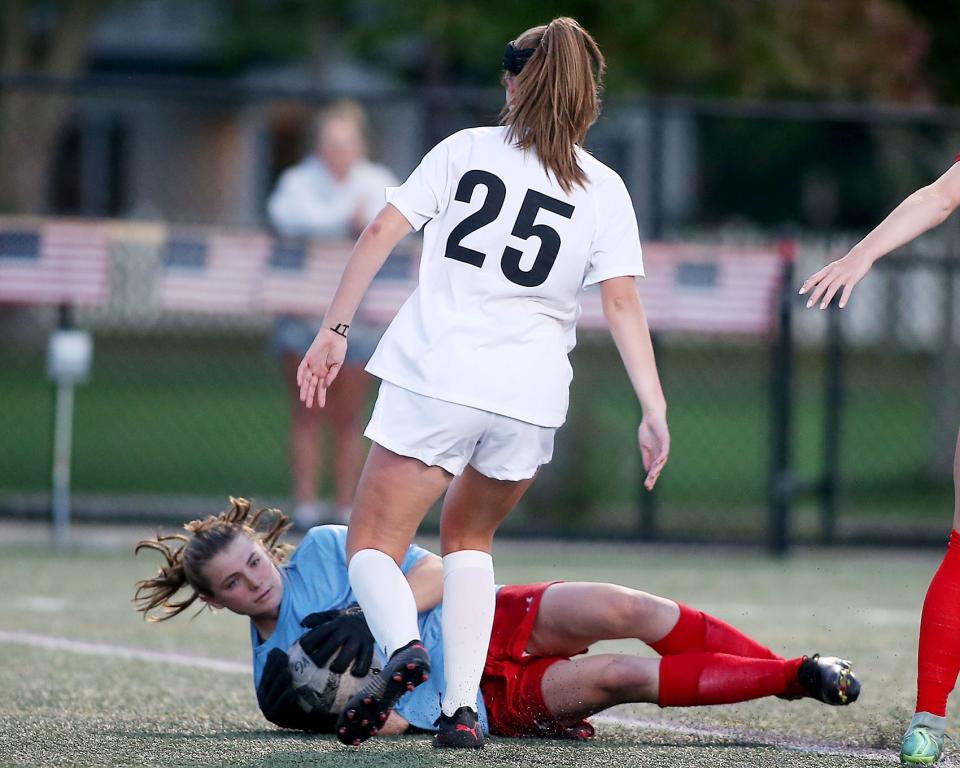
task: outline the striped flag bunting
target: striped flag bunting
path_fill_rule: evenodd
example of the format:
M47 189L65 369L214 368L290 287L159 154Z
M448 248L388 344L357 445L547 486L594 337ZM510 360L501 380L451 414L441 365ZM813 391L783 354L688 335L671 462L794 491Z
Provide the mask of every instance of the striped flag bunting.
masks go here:
M353 248L352 241L309 241L290 239L277 239L274 244L262 283L260 307L269 312L315 316L323 314L331 301ZM416 286L419 245L403 247L392 253L372 283L359 310L368 322L388 324Z
M353 243L346 241L307 241L281 238L274 241L263 278L259 301L261 308L269 312L295 314L311 316L322 315L332 298L352 250Z
M99 306L106 302L109 294L109 241L102 223L64 220L51 220L43 222L5 219L0 221L0 302Z
M264 232L150 227L151 239L159 242L161 266L154 287L155 300L162 309L227 314L258 312L321 315L329 305L353 247L353 242L272 238ZM776 299L782 281L784 256L774 248L649 243L644 246L645 277L637 283L652 331L761 335L770 332L774 324ZM103 305L109 296L110 239L126 243L126 229L110 230L111 222L0 217L0 302L47 304ZM411 240L398 246L371 285L359 310L368 322L387 325L418 285L420 242ZM579 327L585 330L606 328L598 286L582 294Z
M258 300L263 272L270 253L272 240L266 234L255 232L220 232L206 233L196 230L172 230L162 246L161 273L156 285L156 301L164 309L211 313L243 313L259 309Z
M783 257L774 249L744 248L721 246L652 243L644 246L643 254L646 277L638 279L638 288L651 330L659 332L684 332L761 335L773 329L775 302L783 274ZM582 295L579 327L586 329L605 328L599 287L594 286Z

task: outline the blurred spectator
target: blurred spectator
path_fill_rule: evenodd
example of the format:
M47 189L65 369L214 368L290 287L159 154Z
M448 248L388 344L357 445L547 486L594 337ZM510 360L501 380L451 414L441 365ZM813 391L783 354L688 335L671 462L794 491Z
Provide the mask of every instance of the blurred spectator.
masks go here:
M380 329L365 325L359 317L350 330L350 342L345 363L339 375L339 386L332 390L325 408L308 409L300 402L296 381L296 368L319 329L320 319L286 315L277 319L270 347L279 355L289 390L291 410L290 458L295 500L294 521L298 528L308 528L325 518L347 523L363 457L361 418L372 380L363 369L379 339ZM399 182L390 170L367 160L366 117L358 104L344 100L326 109L317 120L315 152L282 174L268 201L268 216L276 231L283 236L355 238L384 204L384 189ZM335 496L332 514L325 514L318 497L323 458L322 435L324 424L332 429Z

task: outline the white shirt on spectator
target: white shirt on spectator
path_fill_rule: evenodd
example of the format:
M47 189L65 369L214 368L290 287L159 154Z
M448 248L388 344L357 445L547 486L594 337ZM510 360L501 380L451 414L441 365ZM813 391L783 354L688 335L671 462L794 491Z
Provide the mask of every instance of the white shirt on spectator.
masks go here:
M268 201L267 208L270 222L281 235L297 237L350 237L354 235L352 228L356 211L361 210L366 221L371 221L383 206L385 189L397 183L397 179L389 169L362 159L352 166L348 175L342 182L335 179L324 164L315 156L311 155L282 174Z
M567 355L576 343L575 325L580 312L579 295L585 287L613 277L644 274L636 217L628 192L619 175L584 151L577 152L588 183L565 192L532 151L521 151L506 142L504 127L466 129L446 139L429 152L403 185L387 190L387 199L416 229L425 228L418 286L388 328L366 370L398 386L431 397L489 411L545 427L558 427L565 421L572 373Z

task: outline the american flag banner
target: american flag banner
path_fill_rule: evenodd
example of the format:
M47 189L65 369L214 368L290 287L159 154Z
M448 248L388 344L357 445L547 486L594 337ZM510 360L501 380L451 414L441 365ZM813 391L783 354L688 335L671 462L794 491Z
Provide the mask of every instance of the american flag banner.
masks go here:
M64 221L28 222L22 219L0 219L0 302L41 304L100 305L106 303L109 293L109 242L106 228L99 222Z
M172 230L162 246L162 270L156 285L156 300L163 309L216 313L242 313L255 309L264 266L269 256L272 241L266 234L255 232L217 232L207 233L197 230Z
M263 279L259 296L260 308L272 312L311 316L322 315L332 299L354 244L349 241L310 241L280 238L274 241Z
M781 286L784 258L776 249L745 248L688 244L651 243L643 247L645 277L638 280L638 288L652 331L762 335L772 330L775 314L775 299ZM602 311L599 286L594 286L582 296L580 327L590 329L607 327Z

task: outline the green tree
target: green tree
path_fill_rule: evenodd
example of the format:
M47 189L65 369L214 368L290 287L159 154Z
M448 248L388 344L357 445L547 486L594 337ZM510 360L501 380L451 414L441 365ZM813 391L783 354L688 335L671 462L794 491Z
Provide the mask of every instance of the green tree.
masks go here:
M574 15L597 37L609 60L608 91L619 94L684 94L728 98L830 98L920 102L936 99L941 92L960 99L960 83L954 75L959 48L953 44L951 3L897 0L730 0L721 3L704 0L543 0L537 3L502 0L354 0L221 0L223 20L217 55L222 73L234 73L265 59L305 60L318 72L340 51L347 50L415 85L495 85L499 77L499 57L504 43L527 28L559 15ZM99 17L114 5L137 0L72 0L66 4L37 0L5 0L0 6L0 71L6 77L38 72L66 78L83 72L89 35ZM0 91L0 209L42 213L55 146L71 105L67 92L7 86ZM50 21L44 25L33 23L39 17Z
M926 101L932 96L924 63L931 39L927 21L900 0L729 0L722 3L704 0L609 0L599 3L588 0L544 1L536 3L481 0L426 0L401 4L388 0L367 0L353 13L339 19L347 42L369 61L393 69L415 83L454 85L458 83L493 84L499 75L497 59L504 43L529 27L559 15L572 15L595 35L608 57L610 91L630 93L673 93L732 98L796 97Z

